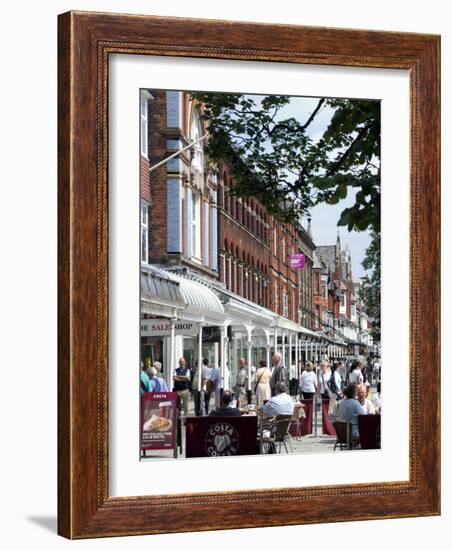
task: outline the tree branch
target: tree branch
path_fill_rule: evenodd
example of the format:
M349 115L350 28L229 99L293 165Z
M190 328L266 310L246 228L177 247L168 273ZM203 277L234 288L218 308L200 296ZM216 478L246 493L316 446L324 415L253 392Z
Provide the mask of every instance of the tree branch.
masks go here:
M310 125L316 116L322 106L325 102L326 100L325 98L321 98L318 103L317 106L306 122L301 128L303 131Z

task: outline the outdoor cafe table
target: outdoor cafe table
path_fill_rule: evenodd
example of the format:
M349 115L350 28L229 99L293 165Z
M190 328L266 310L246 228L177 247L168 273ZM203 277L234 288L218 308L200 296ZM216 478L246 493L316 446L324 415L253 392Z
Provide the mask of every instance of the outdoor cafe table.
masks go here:
M192 416L186 417L186 458L213 456L250 455L258 454L258 448L256 438L258 428L256 415L244 415L240 416L228 416L224 417L208 416L200 417Z

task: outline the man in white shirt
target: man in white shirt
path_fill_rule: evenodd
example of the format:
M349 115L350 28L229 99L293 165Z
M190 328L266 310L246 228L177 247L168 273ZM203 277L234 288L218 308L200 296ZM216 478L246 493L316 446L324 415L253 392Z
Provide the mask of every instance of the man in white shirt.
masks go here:
M278 382L275 387L276 394L263 406L263 410L264 416L271 417L269 416L288 415L292 415L294 408L294 404L293 400L291 396L287 394L287 388L285 382Z

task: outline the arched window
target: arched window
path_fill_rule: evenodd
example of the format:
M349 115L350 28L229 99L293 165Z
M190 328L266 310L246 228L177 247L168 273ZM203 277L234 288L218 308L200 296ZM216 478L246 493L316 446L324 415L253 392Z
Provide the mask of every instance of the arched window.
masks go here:
M230 188L230 182L225 175L225 179L224 181L225 187L224 191L225 195L224 194L225 211L228 213L232 212L231 211L231 198L229 190Z
M233 260L234 250L234 246L232 242L230 244L230 255L228 260L230 267L230 276L229 289L233 292L235 292L236 272L235 274L235 264Z
M225 280L226 288L229 289L230 273L230 262L228 257L226 257L225 260Z
M239 199L237 199L236 214L236 218L237 222L242 223L242 207L241 200Z

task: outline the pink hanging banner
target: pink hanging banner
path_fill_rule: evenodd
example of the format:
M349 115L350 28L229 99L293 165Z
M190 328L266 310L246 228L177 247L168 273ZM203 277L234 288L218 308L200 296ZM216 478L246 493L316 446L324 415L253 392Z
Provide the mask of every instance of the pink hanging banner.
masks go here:
M290 265L292 269L300 269L304 268L305 264L305 255L302 253L297 253L299 254L294 254L290 255Z

